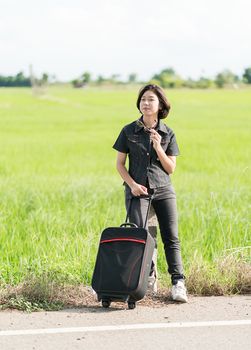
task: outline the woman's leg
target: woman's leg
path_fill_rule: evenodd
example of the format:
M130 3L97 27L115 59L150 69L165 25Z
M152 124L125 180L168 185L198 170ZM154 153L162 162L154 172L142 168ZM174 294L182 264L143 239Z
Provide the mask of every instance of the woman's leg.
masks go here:
M136 224L137 226L142 227L144 226L146 219L147 212L149 204L149 199L133 197L134 198L126 197L126 208L129 215L129 221ZM151 269L148 281L148 290L155 293L157 292L157 285L156 281L157 277L157 245L156 240L157 232L157 228L156 226L157 222L154 210L150 210L149 215L150 223L147 219L146 225L146 229L148 229L155 241L155 247L153 256ZM151 226L147 225L152 224ZM150 232L150 228L151 228L151 232Z
M178 236L178 217L176 203L176 197L171 197L173 198L157 199L153 200L153 206L155 210L159 223L161 235L164 246L165 253L168 266L168 271L171 275L172 281L173 284L177 283L177 280L184 279L182 261L181 257L180 244Z

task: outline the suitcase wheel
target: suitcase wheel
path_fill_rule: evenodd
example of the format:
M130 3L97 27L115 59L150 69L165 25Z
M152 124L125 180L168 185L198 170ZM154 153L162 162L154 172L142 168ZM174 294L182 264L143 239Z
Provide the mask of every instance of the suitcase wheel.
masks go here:
M135 309L136 305L136 302L132 301L129 301L128 304L128 308L131 309Z
M109 300L102 300L102 306L105 308L109 308L109 307L111 303L111 301Z

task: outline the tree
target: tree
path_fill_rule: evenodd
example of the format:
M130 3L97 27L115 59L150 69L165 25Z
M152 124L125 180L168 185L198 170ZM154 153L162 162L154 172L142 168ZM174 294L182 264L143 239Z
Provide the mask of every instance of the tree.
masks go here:
M130 74L129 74L128 78L128 82L131 83L135 83L137 79L137 74L136 73L132 73Z
M205 89L210 87L213 83L210 79L204 77L200 77L200 78L196 83L196 87L201 89Z
M5 76L0 76L0 86L11 87L29 87L31 86L31 82L30 79L24 76L23 72L19 72L15 76L11 76L3 77Z
M16 81L21 81L25 79L23 72L22 71L18 73L17 72L15 79L16 77Z
M190 88L192 89L197 87L197 81L192 79L192 78L189 77L188 79L184 81L184 87Z
M117 83L119 79L120 75L121 74L112 74L110 78L109 79L111 83Z
M152 78L153 81L158 81L160 86L161 85L164 88L170 88L179 87L183 85L183 81L181 77L175 72L173 68L167 68L163 70L158 74L155 74Z
M78 80L79 79L75 79L70 82L72 83L74 88L81 88L83 85L82 81Z
M215 83L218 88L223 88L225 84L225 80L223 75L222 73L218 73L215 80Z
M162 74L166 74L170 76L172 76L176 74L175 70L173 68L169 67L170 68L167 68L161 71L162 72L158 75L154 75L157 77L157 76L161 76Z
M89 83L91 82L91 74L87 71L83 73L80 78L75 79L70 82L72 83L74 88L80 88L84 87Z
M82 81L85 85L86 84L90 83L91 79L91 75L90 73L86 71L86 72L83 73L81 79L82 77Z
M46 73L43 73L42 76L41 82L43 85L48 83L49 77L50 76Z
M101 83L105 82L106 79L101 75L100 74L97 78L96 82L98 83L96 84L103 84Z
M215 79L215 85L216 83L217 87L222 88L227 84L233 84L237 82L238 81L238 77L229 70L225 70L219 73L218 73Z
M251 84L251 67L249 67L245 69L242 77L243 77L244 82L248 84Z

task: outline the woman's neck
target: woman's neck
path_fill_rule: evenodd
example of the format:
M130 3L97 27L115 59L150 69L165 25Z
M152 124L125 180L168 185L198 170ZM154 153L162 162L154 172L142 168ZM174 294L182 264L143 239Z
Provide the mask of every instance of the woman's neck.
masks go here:
M152 128L156 126L158 119L158 117L154 115L150 116L147 116L143 115L143 121L144 125L148 128Z

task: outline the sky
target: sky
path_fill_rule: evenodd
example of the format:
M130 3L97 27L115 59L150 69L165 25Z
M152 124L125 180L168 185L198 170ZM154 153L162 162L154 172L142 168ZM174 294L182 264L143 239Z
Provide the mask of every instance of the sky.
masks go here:
M148 80L155 74L166 68L171 67L183 77L196 79L201 76L212 77L224 69L229 69L238 75L242 75L244 69L251 66L251 0L88 0L0 0L0 75L14 75L21 71L28 75L30 63L36 76L44 72L55 74L58 80L67 81L78 77L86 71L91 72L93 79L100 75L107 77L117 73L121 79L126 79L130 73L136 73L139 79Z

